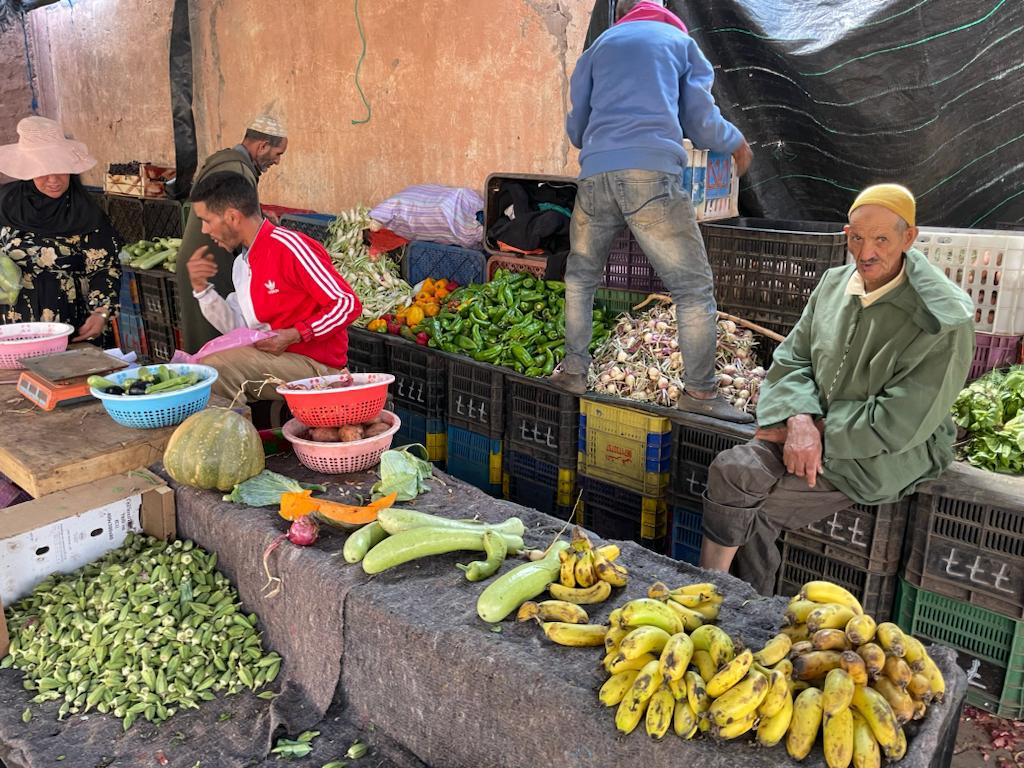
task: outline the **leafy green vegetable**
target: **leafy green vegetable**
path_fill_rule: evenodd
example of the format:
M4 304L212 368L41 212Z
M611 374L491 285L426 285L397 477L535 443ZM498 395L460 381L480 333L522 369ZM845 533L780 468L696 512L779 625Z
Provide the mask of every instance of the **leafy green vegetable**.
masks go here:
M303 490L324 491L325 487L321 485L301 483L293 479L269 470L264 470L257 475L239 484L236 484L230 494L224 496L223 500L254 507L279 505L282 494L289 492L298 492Z
M955 423L968 434L968 439L961 449L961 455L974 465L991 471L1012 474L1024 474L1024 366L1018 366L1005 371L993 371L964 388L953 405L952 411Z
M432 476L432 466L429 461L413 454L410 449L416 448L426 457L426 449L422 445L414 444L387 451L381 456L380 469L381 480L372 487L372 496L374 500L394 493L398 494L397 501L409 501L415 499L420 493L431 490L425 481Z

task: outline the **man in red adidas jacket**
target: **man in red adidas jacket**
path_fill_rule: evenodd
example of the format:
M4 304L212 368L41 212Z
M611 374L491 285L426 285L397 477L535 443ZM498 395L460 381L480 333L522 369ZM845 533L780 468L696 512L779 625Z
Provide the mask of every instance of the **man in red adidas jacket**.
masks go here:
M202 361L218 369L219 377L213 391L232 399L244 385L249 401L279 399L275 386L259 386L270 375L286 381L340 372L347 364L347 327L361 315L362 305L346 281L337 273L323 247L308 236L274 225L262 217L255 189L236 173L215 173L201 180L191 192L192 209L203 222L201 230L227 251L243 249L232 264L233 293L224 298L208 282L217 272L216 262L200 247L187 263L191 285L204 317L222 334L238 328L276 331L276 336L249 346L209 356Z

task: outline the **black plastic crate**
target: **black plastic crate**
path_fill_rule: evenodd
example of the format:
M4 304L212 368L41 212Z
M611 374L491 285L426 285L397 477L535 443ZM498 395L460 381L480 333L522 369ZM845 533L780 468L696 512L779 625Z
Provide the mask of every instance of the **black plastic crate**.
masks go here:
M604 283L605 287L626 291L634 291L646 294L655 293L666 294L666 288L628 227L624 227L613 242L606 265Z
M509 500L554 516L567 521L576 506L577 490L575 463L572 468L562 467L510 449L506 454L504 495Z
M499 210L498 195L503 182L514 181L522 183L526 190L528 197L532 198L531 190L536 189L543 185L548 185L571 188L574 201L578 182L576 178L550 175L502 172L489 175L485 181L484 194L485 207L484 212L484 229L483 246L485 251L492 256L509 256L509 254L500 250L498 244L491 234L492 227L503 214L503 210Z
M447 423L498 440L503 438L505 429L504 416L504 370L498 367L481 363L462 357L451 357L448 364L447 391Z
M577 512L577 522L604 538L636 541L651 549L665 553L668 530L668 506L665 498L648 496L605 482L578 474L578 479L582 494L582 500Z
M389 395L396 406L407 409L431 419L446 419L448 358L430 348L393 336L387 336L385 341L388 358L386 370L396 377L389 390Z
M805 583L814 580L825 580L833 582L847 589L861 602L865 613L872 615L879 622L889 619L893 614L896 588L899 578L897 574L881 574L840 561L791 540L783 539L782 564L778 576L776 593L787 597L797 594Z
M332 214L285 214L280 217L281 226L306 235L322 244L327 240L329 227L336 217Z
M83 187L90 195L99 208L106 214L107 212L107 198L104 190L100 187L96 187L88 185L83 185Z
M722 221L701 223L700 227L714 276L716 301L720 310L737 315L785 335L797 322L811 293L826 270L844 264L847 257L847 243L842 223L788 221L753 218L739 218Z
M753 436L756 428L752 425L736 425L701 416L682 415L673 419L672 450L672 464L670 480L670 493L684 502L700 504L707 486L708 468L718 454L737 445L746 444Z
M124 244L131 244L147 238L145 236L144 213L143 203L140 199L114 195L107 195L107 213L114 229L120 236Z
M175 350L181 348L180 332L175 328L144 317L144 321L149 358L155 362L167 362L173 357Z
M954 463L939 479L922 485L912 500L907 537L904 577L912 586L962 601L1017 619L1024 619L1024 498L1019 491L1019 481Z
M158 325L177 326L179 321L177 295L177 287L175 274L163 269L137 270L135 274L142 315L148 320L152 319Z
M385 344L385 335L350 326L348 330L348 361L347 366L352 373L388 372L387 350Z
M797 531L788 531L783 534L784 540L843 562L878 573L897 573L907 526L909 501L903 501L875 506L855 505Z
M177 238L182 237L182 214L181 205L178 201L167 199L146 199L142 201L143 209L143 221L144 239L151 240L162 237Z
M527 454L545 462L562 467L576 468L578 452L579 399L540 380L513 374L505 374L505 404L508 441L512 450Z

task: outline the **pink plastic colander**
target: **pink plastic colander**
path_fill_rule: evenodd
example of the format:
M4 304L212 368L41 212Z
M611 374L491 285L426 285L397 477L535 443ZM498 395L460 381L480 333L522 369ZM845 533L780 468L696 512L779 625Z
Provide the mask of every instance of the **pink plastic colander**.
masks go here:
M68 346L68 338L75 330L73 326L64 323L50 322L27 322L21 323L0 324L0 369L19 369L25 367L20 363L23 359L63 352Z
M290 442L295 453L302 464L310 469L325 474L338 474L353 473L367 470L379 463L382 453L390 448L394 435L400 429L401 421L397 415L385 410L380 412L381 419L390 424L389 429L380 435L366 439L344 443L320 442L309 440L299 436L307 434L307 427L297 418L290 419L282 429L285 438Z
M387 399L388 385L394 381L394 375L379 373L352 374L353 384L348 387L336 389L300 390L289 388L295 385L317 386L339 380L340 375L302 379L277 388L277 392L283 396L293 416L307 426L316 427L337 427L363 423L373 420L382 410Z

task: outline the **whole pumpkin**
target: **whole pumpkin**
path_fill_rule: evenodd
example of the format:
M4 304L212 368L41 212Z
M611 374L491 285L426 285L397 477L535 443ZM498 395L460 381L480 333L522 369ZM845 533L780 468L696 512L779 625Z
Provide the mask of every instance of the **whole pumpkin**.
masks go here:
M250 422L231 409L215 407L201 411L187 418L172 434L164 453L164 465L170 475L179 483L202 489L231 490L234 486L260 473L265 467L265 456L258 432Z

